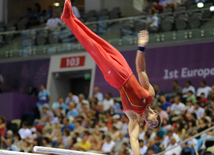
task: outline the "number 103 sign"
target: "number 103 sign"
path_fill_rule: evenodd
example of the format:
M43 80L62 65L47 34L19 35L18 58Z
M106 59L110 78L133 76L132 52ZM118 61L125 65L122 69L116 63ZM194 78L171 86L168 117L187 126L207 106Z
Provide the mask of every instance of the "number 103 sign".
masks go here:
M71 57L61 58L61 61L60 68L66 68L77 67L84 66L85 62L85 56L78 56L74 57Z

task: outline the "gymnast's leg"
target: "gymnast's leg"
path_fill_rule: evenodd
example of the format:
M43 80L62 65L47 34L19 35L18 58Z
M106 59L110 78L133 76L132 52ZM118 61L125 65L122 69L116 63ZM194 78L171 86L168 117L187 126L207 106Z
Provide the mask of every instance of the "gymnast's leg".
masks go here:
M124 57L111 45L95 34L88 28L77 19L73 14L71 4L69 0L65 0L65 4L63 14L61 18L68 26L79 41L89 53L95 61L101 70L106 80L113 86L117 88L121 87L127 79L131 76L132 72Z

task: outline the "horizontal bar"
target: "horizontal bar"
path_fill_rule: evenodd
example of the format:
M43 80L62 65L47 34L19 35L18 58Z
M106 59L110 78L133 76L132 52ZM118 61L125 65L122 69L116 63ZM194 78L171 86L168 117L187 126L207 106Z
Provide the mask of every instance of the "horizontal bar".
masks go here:
M39 155L39 154L33 154L34 153L16 152L16 151L7 151L7 150L0 150L0 155ZM41 154L40 155L41 155Z
M57 154L69 155L72 154L70 155L74 154L89 155L102 155L104 154L100 154L88 152L77 151L64 149L52 148L46 147L34 146L34 152L40 153L44 153Z

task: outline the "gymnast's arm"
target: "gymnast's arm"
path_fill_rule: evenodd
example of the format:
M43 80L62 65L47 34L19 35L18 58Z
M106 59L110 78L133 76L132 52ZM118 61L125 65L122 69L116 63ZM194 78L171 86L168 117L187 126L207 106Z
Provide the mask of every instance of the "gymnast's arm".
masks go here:
M136 57L136 70L138 74L138 78L142 86L152 94L152 96L155 96L155 92L152 86L149 81L146 71L146 66L145 55L145 51L143 52L138 50ZM148 31L147 31L143 30L145 31L140 31L138 34L138 46L145 47L147 45L149 38L149 36Z

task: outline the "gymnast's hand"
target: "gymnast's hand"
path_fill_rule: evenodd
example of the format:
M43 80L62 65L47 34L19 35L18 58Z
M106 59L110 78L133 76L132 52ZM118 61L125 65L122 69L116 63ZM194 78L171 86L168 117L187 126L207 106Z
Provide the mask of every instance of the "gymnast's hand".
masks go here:
M149 32L147 30L143 30L139 32L138 35L138 45L141 46L146 46L149 40Z

